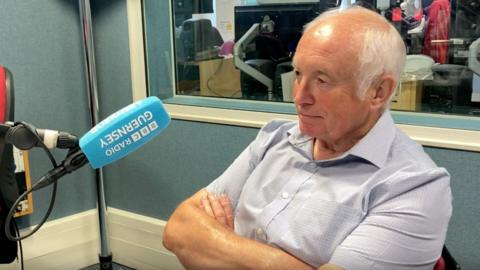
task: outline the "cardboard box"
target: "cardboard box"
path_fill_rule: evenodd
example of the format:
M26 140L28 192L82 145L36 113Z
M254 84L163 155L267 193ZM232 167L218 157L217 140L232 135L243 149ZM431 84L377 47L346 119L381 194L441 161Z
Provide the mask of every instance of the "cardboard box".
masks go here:
M423 88L423 82L420 80L416 80L413 78L402 78L395 95L392 99L390 108L393 110L418 111L421 109L422 98Z
M233 58L221 58L211 60L201 61L199 62L200 88L200 96L233 97L241 97L240 70L236 69L233 62Z

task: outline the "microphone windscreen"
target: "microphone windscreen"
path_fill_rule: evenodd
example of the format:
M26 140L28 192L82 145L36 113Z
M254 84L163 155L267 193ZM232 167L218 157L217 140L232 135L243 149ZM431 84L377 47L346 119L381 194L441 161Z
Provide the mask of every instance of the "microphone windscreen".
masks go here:
M81 149L89 161L92 168L96 169L109 164L131 153L152 139L159 134L167 127L171 120L162 103L157 97L148 97L119 110L100 122L87 133L80 138L79 144Z

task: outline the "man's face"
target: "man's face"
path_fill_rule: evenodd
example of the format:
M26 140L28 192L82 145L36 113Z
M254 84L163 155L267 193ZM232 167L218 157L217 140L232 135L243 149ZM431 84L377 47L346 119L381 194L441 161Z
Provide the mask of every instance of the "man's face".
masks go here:
M336 28L330 24L324 24L305 33L299 43L294 60L294 65L296 76L294 83L294 100L298 114L300 130L303 134L323 140L336 141L362 132L362 128L366 125L370 110L368 99L362 100L356 95L357 83L355 75L358 58L356 49L349 45L348 42L353 42L349 37L348 33Z

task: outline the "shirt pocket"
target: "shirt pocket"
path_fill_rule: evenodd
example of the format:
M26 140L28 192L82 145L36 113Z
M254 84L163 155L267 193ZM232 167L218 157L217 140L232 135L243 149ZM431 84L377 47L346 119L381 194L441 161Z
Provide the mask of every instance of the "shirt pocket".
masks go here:
M287 245L291 248L290 252L308 263L317 267L328 262L335 249L359 224L363 216L361 209L357 209L344 204L337 203L337 202L316 199L310 200L303 204L289 222L288 229L282 238L283 244Z

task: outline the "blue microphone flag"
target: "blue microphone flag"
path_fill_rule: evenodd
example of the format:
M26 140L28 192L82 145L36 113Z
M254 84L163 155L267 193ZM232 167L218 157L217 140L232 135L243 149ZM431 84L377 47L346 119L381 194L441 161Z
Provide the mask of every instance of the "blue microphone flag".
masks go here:
M170 118L161 101L156 97L152 96L136 102L125 107L114 113L99 123L88 132L80 138L79 144L82 151L87 158L92 168L96 169L109 164L131 153L152 139L164 130L170 122Z

